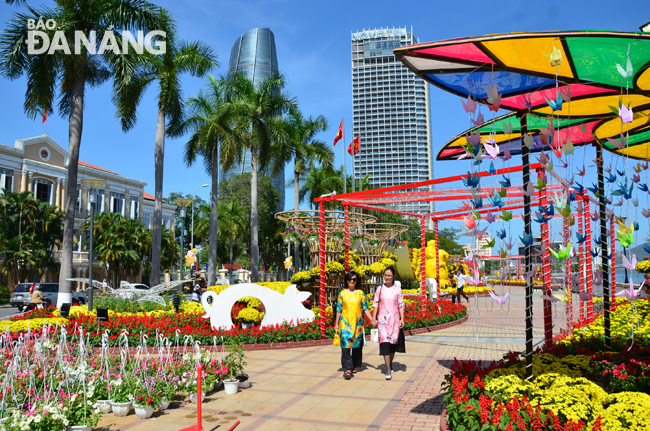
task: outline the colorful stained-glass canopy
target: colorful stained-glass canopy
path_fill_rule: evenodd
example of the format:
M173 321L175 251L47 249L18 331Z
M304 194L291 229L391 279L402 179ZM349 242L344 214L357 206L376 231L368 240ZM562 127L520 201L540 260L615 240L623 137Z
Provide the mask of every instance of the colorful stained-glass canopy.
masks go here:
M625 101L635 110L650 107L650 34L633 32L591 31L547 31L543 32L511 33L454 39L414 45L395 49L394 54L417 75L434 85L464 98L471 97L482 103L487 103L488 85L495 86L501 98L501 108L516 111L530 110L535 113L575 118L588 118L611 117L610 106L616 106L625 92ZM562 109L554 112L547 101L556 99L557 89L565 93L570 85L571 103L563 104ZM627 70L628 55L633 69L632 77L625 78L620 74L616 64ZM553 64L550 59L561 56L561 62Z
M542 129L550 129L552 120L556 132L553 136L553 144L557 149L559 143L565 144L568 138L575 147L592 143L596 140L602 142L603 148L619 155L642 160L650 160L650 108L636 113L634 120L623 127L621 120L618 116L611 118L584 118L572 119L543 116L527 115L528 134L532 136L534 143L531 151L551 151L549 137L542 133ZM480 126L474 127L454 137L440 149L436 160L455 160L466 153L465 149L472 134L478 133L483 141L491 137L499 146L502 155L506 148L513 155L520 154L522 146L521 127L520 117L516 113L510 113L491 120ZM626 130L627 148L620 149L607 139L613 139L617 144L621 142L621 130Z

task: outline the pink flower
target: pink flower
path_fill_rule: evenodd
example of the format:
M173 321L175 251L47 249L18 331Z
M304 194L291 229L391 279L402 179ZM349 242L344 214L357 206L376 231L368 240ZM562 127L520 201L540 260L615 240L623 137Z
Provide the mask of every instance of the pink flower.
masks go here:
M149 405L152 401L153 400L152 397L148 397L147 399L147 403L149 403Z
M139 397L138 395L138 401L141 401L143 398L144 397L140 395Z

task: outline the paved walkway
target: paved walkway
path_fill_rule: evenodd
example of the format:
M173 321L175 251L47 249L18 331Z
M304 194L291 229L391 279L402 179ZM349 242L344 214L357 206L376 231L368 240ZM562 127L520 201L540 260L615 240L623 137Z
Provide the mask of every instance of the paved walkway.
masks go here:
M391 381L384 380L385 367L376 345L370 342L364 351L364 366L351 381L344 380L340 368L340 348L327 346L247 352L248 372L251 376L251 387L229 397L220 390L206 398L203 407L203 426L205 430L227 430L239 419L237 430L363 430L367 429L416 430L439 430L443 401L440 386L455 357L459 359L498 360L509 350L524 351L524 296L522 288L512 288L510 305L502 309L489 298L479 298L477 307L475 298L470 298L470 317L464 324L439 331L407 337L407 354L397 354L394 364L395 372ZM197 423L195 405L174 403L167 412L155 412L152 418L139 421L132 411L127 417L117 418L110 413L99 423L99 430L176 431ZM535 293L534 330L535 342L541 341L543 334L543 322L541 294ZM557 323L563 322L563 304L557 307L555 318Z

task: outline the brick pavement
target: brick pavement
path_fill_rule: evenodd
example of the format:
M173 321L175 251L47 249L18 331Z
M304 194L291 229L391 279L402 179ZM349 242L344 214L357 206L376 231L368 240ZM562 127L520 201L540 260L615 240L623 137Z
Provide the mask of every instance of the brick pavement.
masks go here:
M475 298L471 298L469 318L463 324L437 331L407 337L407 353L396 355L394 380L385 381L383 359L377 353L377 346L371 342L364 350L364 366L351 381L343 380L340 365L340 348L330 345L278 350L251 351L247 353L247 371L251 376L251 387L229 397L221 390L209 395L203 405L204 429L226 431L239 419L240 423L236 430L377 430L439 430L444 398L440 386L455 357L459 359L487 360L500 359L507 350L524 350L524 306L523 289L511 288L510 309L504 308L503 321L500 307L492 305L490 298L478 298L478 310ZM139 421L132 411L127 417L117 418L110 413L99 424L98 430L176 431L196 423L196 406L176 402L168 411L154 413L154 417ZM535 293L534 332L536 340L543 338L543 319L540 293ZM564 320L559 306L555 317L558 324Z

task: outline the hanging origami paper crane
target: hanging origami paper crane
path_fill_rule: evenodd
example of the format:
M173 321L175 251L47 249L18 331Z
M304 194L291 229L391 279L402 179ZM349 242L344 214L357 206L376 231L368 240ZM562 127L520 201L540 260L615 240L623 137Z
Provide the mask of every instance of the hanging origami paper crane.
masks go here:
M479 173L473 174L472 175L469 171L467 177L462 178L463 183L466 187L477 188L480 182L480 178L478 174Z
M549 249L550 252L556 259L561 260L569 259L572 256L570 256L572 244L569 242L566 246L564 250L560 248L557 252L550 248Z
M524 233L523 237L521 236L519 237L521 241L524 245L525 247L529 247L532 246L533 240L532 234Z
M470 250L469 254L466 253L464 259L463 257L463 262L468 263L473 261L473 252Z
M466 104L461 98L462 106L466 113L474 113L477 107L477 105L475 101L470 97L472 96L468 96Z
M496 221L496 217L492 212L488 212L486 215L485 220L490 224Z
M562 110L563 99L562 98L562 94L558 91L556 95L556 101L550 100L545 97L547 104L551 107L553 112Z
M484 124L484 116L479 111L479 113L476 120L472 119L469 120L475 125L473 126L480 126Z
M624 79L630 78L634 76L634 73L633 66L630 59L628 54L626 66L625 70L621 65L617 63L616 65L619 73Z
M573 144L569 138L567 138L567 140L563 148L564 153L568 155L573 155L575 151L575 148Z
M511 123L507 123L507 124L504 123L502 127L503 132L506 134L512 134L513 132L513 127Z
M649 189L645 183L640 183L638 187L640 191L644 192L648 192Z
M497 86L492 86L488 84L487 87L487 95L488 93L487 101L489 105L489 110L496 112L498 111L501 103L501 97L498 93Z
M470 216L467 216L463 217L463 222L464 222L466 227L471 230L476 228L476 221L474 217Z
M497 230L496 234L497 236L498 237L503 240L506 236L506 232L505 229L499 229L501 230Z
M531 149L535 146L535 142L533 137L532 136L528 134L524 134L523 137L523 141L527 148Z
M629 289L624 289L619 292L617 292L615 296L620 297L627 297L633 300L637 298L638 298L639 294L642 289L642 284L637 291L634 288L633 282L630 278L630 285Z
M557 49L555 45L554 45L550 55L544 52L543 54L549 59L551 66L560 66L562 63L562 55L561 51Z
M480 283L480 275L478 270L474 268L474 276L472 277L468 275L461 275L458 277L462 277L466 282L468 284L472 286L478 286Z
M512 213L505 211L507 210L502 209L502 214L503 215L499 216L502 220L507 222L511 220L513 218Z
M508 251L510 251L514 245L514 243L510 237L508 241L503 241L505 246L506 247Z
M577 242L580 244L584 243L586 239L586 237L577 232L576 231Z
M610 144L618 149L624 149L626 146L627 141L628 137L626 134L625 137L623 133L621 130L620 136L620 140L613 139L611 138L607 138L607 140Z
M499 180L499 182L504 188L508 188L511 187L511 182L510 178L503 175L503 181Z
M494 143L493 146L486 142L484 146L487 152L487 154L482 156L484 157L483 158L491 159L492 160L496 159L499 155L500 154L500 150L498 144Z
M501 304L505 304L507 301L510 295L510 293L508 292L502 297L497 296L492 290L488 290L489 295L498 303Z
M620 230L616 230L617 235L620 243L622 247L627 248L634 243L634 236L633 238L634 230L634 226L631 222L629 230L620 220L617 216L617 222L619 225Z
M541 211L536 213L536 218L534 221L541 224L545 224L548 223L548 219Z
M499 254L502 259L506 257L507 256L507 252L502 248L500 248Z
M491 248L495 246L495 243L496 239L492 239L492 240L487 242L487 243L480 248L485 249Z
M625 255L625 254L621 253L623 262L623 266L630 271L635 270L638 261L636 255L631 255L631 257L629 261Z
M495 173L496 171L494 164L494 163L495 162L491 161L489 167L485 169L486 172L491 175Z
M503 156L498 157L503 161L507 161L511 159L512 157L510 150L508 148L504 148L503 151Z
M632 181L635 183L639 183L641 179L640 177L641 176L637 174L633 174L632 177Z
M629 200L632 196L631 194L634 187L634 183L629 184L629 190L628 188L628 180L627 176L622 184L620 181L616 181L616 183L619 188L618 190L615 190L610 193L614 196L622 196L627 200Z
M481 197L479 196L475 196L472 201L473 204L475 209L478 209L482 207L483 205L483 201Z
M495 191L494 197L489 195L488 194L488 198L492 206L499 208L503 207L504 204L499 193Z
M582 194L584 190L584 188L580 183L576 182L575 182L573 187L577 194Z
M642 215L647 218L650 218L650 210L649 210L646 208L645 207L642 211Z

